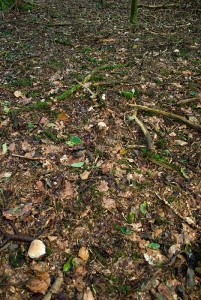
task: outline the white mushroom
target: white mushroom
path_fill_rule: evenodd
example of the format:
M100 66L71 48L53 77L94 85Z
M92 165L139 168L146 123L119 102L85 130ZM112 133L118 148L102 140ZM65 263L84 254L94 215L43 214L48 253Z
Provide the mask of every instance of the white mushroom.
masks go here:
M36 240L38 239L34 240L33 240L30 245L28 252L28 255L30 258L37 259L44 255L46 252L46 248L44 243L40 240Z

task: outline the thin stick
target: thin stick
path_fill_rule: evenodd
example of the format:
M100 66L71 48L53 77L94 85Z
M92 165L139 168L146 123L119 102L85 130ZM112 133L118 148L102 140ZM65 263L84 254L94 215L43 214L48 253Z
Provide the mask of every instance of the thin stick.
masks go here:
M16 154L13 153L12 156L21 158L29 160L37 160L35 161L40 160L46 160L46 158L40 157L27 157L22 155Z
M200 100L201 100L201 93L200 93L195 97L181 100L177 102L177 105L182 105L180 106L184 105L196 102Z
M150 134L143 122L137 117L137 110L135 110L134 113L133 117L138 126L140 127L147 141L148 147L149 150L153 151L155 148Z
M131 106L135 108L136 109L146 111L157 114L165 116L179 121L196 130L200 132L201 132L201 126L191 122L184 117L183 116L168 112L167 112L163 110L152 108L146 106L133 104L129 104L129 106Z

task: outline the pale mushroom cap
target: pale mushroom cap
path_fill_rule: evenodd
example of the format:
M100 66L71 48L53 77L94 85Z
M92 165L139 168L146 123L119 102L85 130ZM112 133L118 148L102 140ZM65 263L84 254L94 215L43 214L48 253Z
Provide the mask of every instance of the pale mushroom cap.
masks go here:
M36 240L38 239L34 240L33 240L30 245L28 252L28 256L31 258L36 259L34 258L39 258L46 253L46 248L44 243L40 240Z

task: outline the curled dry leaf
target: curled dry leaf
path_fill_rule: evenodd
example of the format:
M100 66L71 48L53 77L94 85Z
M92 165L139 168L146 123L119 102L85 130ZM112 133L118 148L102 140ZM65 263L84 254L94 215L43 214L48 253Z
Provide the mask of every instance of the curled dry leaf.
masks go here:
M35 293L40 293L45 294L50 284L50 276L48 272L42 272L37 275L29 280L26 286L30 289L29 290Z
M80 178L83 180L89 179L88 178L90 174L90 172L86 170L81 174L80 173Z
M89 257L89 252L87 248L83 246L79 249L78 255L82 260L87 261L88 261Z

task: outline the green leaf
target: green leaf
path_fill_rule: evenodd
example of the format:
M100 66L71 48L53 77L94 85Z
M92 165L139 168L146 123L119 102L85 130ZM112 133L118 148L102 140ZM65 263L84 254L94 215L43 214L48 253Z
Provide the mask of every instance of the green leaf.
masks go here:
M125 227L120 227L121 234L122 233L126 235L130 235L132 232L132 230L128 229Z
M67 272L71 270L73 266L73 256L70 256L66 262L63 266L63 272Z
M147 214L147 203L145 200L144 202L140 204L140 212L145 215Z
M6 143L2 145L2 149L4 155L8 150L7 144Z
M154 242L150 243L146 246L149 248L154 249L159 249L160 247L161 246L157 243L152 243Z
M134 97L134 93L132 91L130 92L125 91L121 91L121 95L128 99L132 99Z
M72 136L69 141L66 142L67 145L72 147L73 146L81 144L82 141L81 140L78 136Z
M134 221L135 217L134 213L129 213L127 216L127 223L132 224Z
M84 162L77 162L75 163L74 163L70 165L71 167L80 168L84 165Z
M180 170L182 175L185 177L183 178L189 179L188 175L186 173L186 169L185 168L181 168Z

